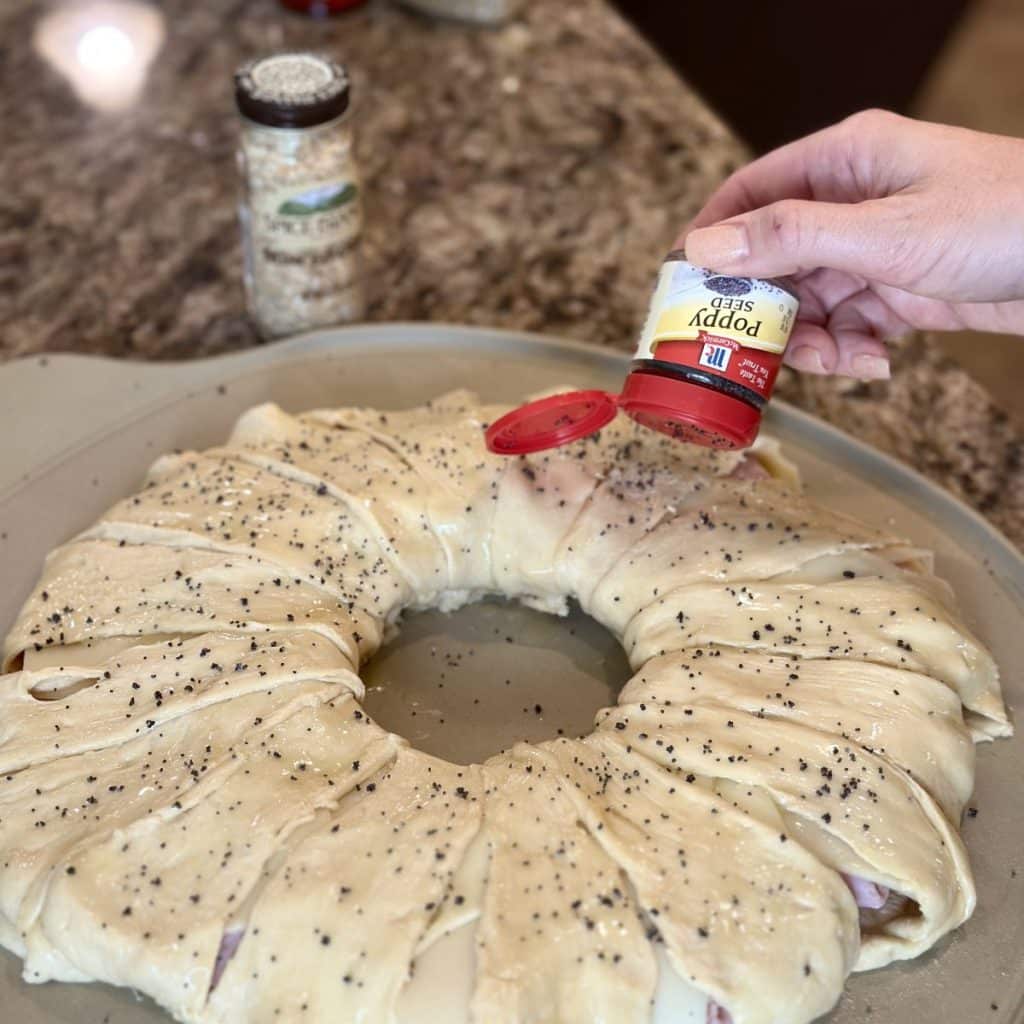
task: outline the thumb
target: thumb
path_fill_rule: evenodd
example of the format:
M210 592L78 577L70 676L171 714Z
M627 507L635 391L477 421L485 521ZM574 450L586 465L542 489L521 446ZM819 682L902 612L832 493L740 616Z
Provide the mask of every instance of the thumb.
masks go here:
M851 204L798 200L782 200L713 225L693 230L686 234L683 244L688 261L716 271L746 276L775 277L823 267L848 272L901 287L899 262L893 256L906 250L906 240L894 237L901 219L886 215L884 199Z

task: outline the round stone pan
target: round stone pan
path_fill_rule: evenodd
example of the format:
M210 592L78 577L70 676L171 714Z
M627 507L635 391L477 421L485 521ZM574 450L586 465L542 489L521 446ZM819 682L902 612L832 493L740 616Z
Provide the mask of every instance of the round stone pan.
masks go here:
M490 400L516 401L525 393L558 384L618 390L628 369L626 357L574 343L503 331L425 324L389 324L327 330L225 357L180 364L149 364L65 355L28 359L0 367L0 631L5 631L38 574L45 552L94 520L112 501L134 490L156 455L175 448L200 448L222 442L241 410L271 399L290 411L349 403L401 409L462 385ZM562 621L511 605L482 604L449 616L425 612L367 667L375 714L424 748L460 760L477 759L516 739L586 731L594 709L612 696L629 671L613 641L579 612ZM979 906L972 920L925 958L853 978L829 1024L902 1024L911 1018L941 1024L1024 1024L1024 814L1020 792L1024 754L1024 735L979 749L978 786L964 833L978 881ZM1011 709L1024 698L1024 562L1016 550L978 515L899 463L777 400L769 410L765 426L784 442L814 499L899 532L937 552L937 571L954 585L968 622L997 657ZM138 1024L170 1020L149 1002L106 986L22 984L16 957L0 953L0 1019L23 1024ZM406 1011L407 1020L458 1021L468 989L471 944L456 935L421 962ZM658 998L657 1021L701 1020L699 1008L682 1005L668 985Z

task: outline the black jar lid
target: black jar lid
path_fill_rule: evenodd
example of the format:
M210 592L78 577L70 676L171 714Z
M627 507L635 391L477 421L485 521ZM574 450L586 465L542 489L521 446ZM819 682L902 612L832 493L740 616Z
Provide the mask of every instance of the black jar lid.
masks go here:
M283 128L307 128L331 121L343 114L349 105L349 79L345 70L338 62L307 52L291 52L271 55L253 60L238 70L235 77L237 106L243 116L262 125Z

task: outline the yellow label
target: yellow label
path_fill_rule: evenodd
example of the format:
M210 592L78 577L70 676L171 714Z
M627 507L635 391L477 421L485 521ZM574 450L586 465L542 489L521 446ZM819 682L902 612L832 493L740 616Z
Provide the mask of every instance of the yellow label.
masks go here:
M798 306L798 300L782 287L770 281L719 275L692 265L681 259L670 258L663 264L636 352L636 359L655 359L660 342L698 340L703 334L727 339L745 347L778 354L782 353L789 339Z

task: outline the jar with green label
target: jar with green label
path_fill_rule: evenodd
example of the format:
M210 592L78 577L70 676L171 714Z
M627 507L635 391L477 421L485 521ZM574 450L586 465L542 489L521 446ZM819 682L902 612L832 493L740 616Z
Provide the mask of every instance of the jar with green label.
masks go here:
M244 276L249 311L262 337L276 338L306 330L360 319L364 312L360 251L362 223L360 185L353 151L349 80L344 68L334 61L309 53L284 53L254 60L236 74L236 100L241 119L239 164L242 180L240 211L245 261Z
M522 4L522 0L401 0L406 6L431 15L484 25L498 25L506 21L518 12Z

